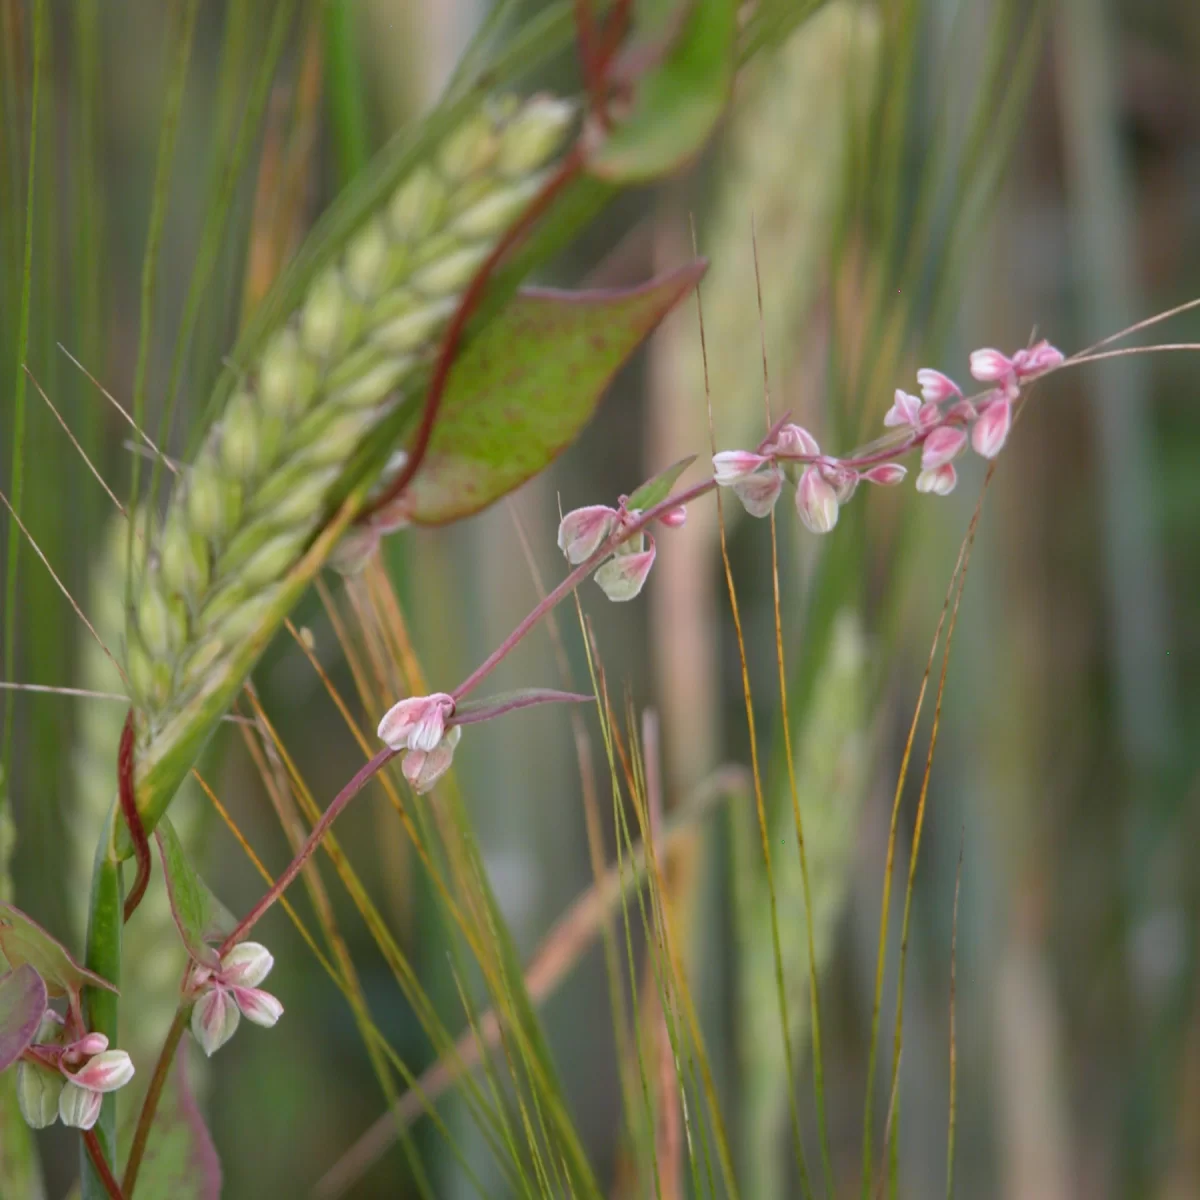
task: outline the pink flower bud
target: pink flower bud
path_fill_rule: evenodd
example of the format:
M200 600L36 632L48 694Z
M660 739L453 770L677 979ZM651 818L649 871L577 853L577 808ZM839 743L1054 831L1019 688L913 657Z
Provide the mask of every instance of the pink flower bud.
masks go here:
M674 529L682 527L685 523L687 518L687 510L685 506L681 505L664 512L658 519L663 526Z
M859 479L859 474L855 469L844 466L837 460L828 460L817 465L821 475L833 488L839 505L847 503L852 497L856 490Z
M271 994L256 988L232 987L231 992L237 1007L248 1020L263 1027L273 1027L283 1013L283 1007L279 1000Z
M1046 372L1062 364L1065 355L1043 338L1032 347L1018 351L1013 357L1013 364L1019 378L1029 378Z
M991 459L997 455L1004 445L1011 427L1012 417L1012 403L1006 398L999 398L987 405L974 424L971 435L971 440L974 450L984 458Z
M795 424L786 424L779 431L770 447L771 452L785 458L815 458L820 452L817 441L809 431Z
M900 464L886 463L861 472L861 478L879 486L893 486L899 484L906 477L907 469Z
M955 488L957 481L956 469L950 464L946 464L931 470L924 470L917 476L916 487L919 492L944 496L950 494Z
M444 693L434 693L428 696L413 697L397 703L385 715L378 728L378 736L393 750L409 749L428 751L434 749L442 739L447 718L454 712L454 698Z
M1007 381L1014 373L1014 362L995 348L981 348L970 353L970 373L977 380L984 382L998 382Z
M751 452L736 450L721 452L713 456L714 480L719 486L730 486L748 477L769 461L767 457Z
M606 506L597 505L580 508L567 513L560 523L558 534L558 546L570 563L576 565L588 559L614 531L617 521L617 512Z
M121 1050L106 1050L91 1058L89 1062L75 1074L69 1075L69 1079L80 1087L99 1093L115 1091L129 1082L134 1074L134 1067L129 1055Z
M210 1057L230 1039L236 1031L240 1020L239 1008L225 988L218 986L207 992L196 1001L192 1011L191 1028L194 1036L206 1055Z
M917 378L924 400L929 403L938 404L952 397L962 395L961 390L957 384L946 375L934 369L928 368L923 368L917 371Z
M82 1038L66 1046L61 1057L61 1061L70 1065L78 1064L106 1050L108 1046L108 1040L106 1036L100 1033L88 1033Z
M221 960L220 978L225 985L247 988L256 987L270 972L274 963L273 956L263 945L253 942L241 942L231 948Z
M593 577L611 601L620 602L631 600L639 594L654 563L656 551L654 541L650 537L648 549L641 552L614 557L600 567Z
M804 472L797 488L796 499L797 511L804 525L811 531L818 534L829 533L837 524L839 509L837 497L833 487L824 479L817 468L810 466Z
M776 503L781 492L783 480L782 471L773 464L768 470L756 473L734 484L733 490L749 515L760 518L768 516Z
M937 403L926 403L921 406L917 415L916 424L918 431L922 432L934 428L942 422L942 415Z
M921 406L918 398L900 389L896 389L894 393L894 402L884 418L884 426L890 426L917 425Z
M432 751L409 751L402 764L402 770L406 778L417 794L426 794L448 770L452 764L454 750L461 736L461 728L455 725L447 733L441 744Z
M100 1115L103 1099L100 1093L69 1082L63 1088L58 1102L59 1115L64 1125L85 1130L92 1129Z
M925 440L921 460L923 471L933 470L953 460L962 453L967 443L967 434L962 428L947 426L940 426L932 431Z

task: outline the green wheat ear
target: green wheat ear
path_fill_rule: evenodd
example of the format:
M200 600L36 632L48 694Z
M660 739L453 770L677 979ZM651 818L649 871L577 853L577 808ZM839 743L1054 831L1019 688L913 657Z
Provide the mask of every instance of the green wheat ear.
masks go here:
M401 404L418 394L443 331L469 281L543 182L575 116L572 104L540 95L523 102L511 97L489 102L462 122L351 236L340 255L313 280L297 309L270 338L230 395L192 462L182 468L152 542L147 568L132 579L133 610L127 614L125 665L139 713L136 787L144 825L152 829L219 717L306 581L293 572L328 519L346 469ZM123 824L117 834L118 855L126 858L132 849Z

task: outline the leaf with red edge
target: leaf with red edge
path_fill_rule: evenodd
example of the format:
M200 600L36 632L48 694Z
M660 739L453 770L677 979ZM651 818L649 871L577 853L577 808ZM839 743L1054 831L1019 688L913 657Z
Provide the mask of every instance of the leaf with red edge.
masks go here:
M215 1146L187 1082L185 1067L186 1052L178 1052L163 1088L137 1176L136 1200L216 1200L221 1195L222 1173ZM122 1158L127 1158L138 1117L138 1108L134 1107L121 1132Z
M478 512L538 473L571 444L591 417L611 379L668 312L697 284L707 266L701 259L634 289L574 292L534 289L522 292L473 339L454 364L426 458L409 487L388 516L428 525L443 524Z
M0 952L14 970L28 963L44 981L49 997L56 998L68 995L77 996L85 984L115 993L118 989L105 979L77 963L65 947L26 914L10 903L0 901Z
M580 694L545 688L526 688L501 693L478 700L458 703L450 723L454 725L464 725L483 722L522 708L549 703L584 703L594 701L595 697L589 694Z
M45 982L31 965L24 964L0 978L0 1073L16 1061L32 1042L47 1006L48 998Z
M159 847L172 915L189 955L201 965L214 968L219 965L219 956L210 942L221 939L235 928L236 920L214 895L189 861L178 836L168 818L163 817L155 828L155 836Z

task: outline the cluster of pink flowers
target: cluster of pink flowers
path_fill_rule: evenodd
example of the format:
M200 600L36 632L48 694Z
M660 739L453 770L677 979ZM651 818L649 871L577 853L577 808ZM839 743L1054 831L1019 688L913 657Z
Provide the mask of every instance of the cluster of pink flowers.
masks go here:
M33 1043L18 1063L17 1093L22 1116L32 1128L45 1128L60 1118L65 1125L85 1130L92 1128L99 1116L104 1094L120 1089L134 1077L134 1066L126 1051L109 1048L107 1036L97 1032L82 1033L69 1043L65 1019L52 1009L47 1009Z
M798 425L786 424L758 451L724 451L713 456L715 483L732 489L748 512L757 518L769 515L781 493L787 464L804 465L796 486L796 506L801 520L813 533L828 533L837 525L840 506L850 499L861 481L890 487L905 479L908 470L896 460L920 447L922 467L915 482L918 492L946 496L957 486L955 462L970 444L981 457L993 459L1004 446L1012 423L1013 407L1023 385L1063 363L1063 354L1044 340L1009 357L991 348L976 350L970 356L970 372L976 380L997 385L980 396L968 399L953 379L928 367L918 372L919 397L898 388L883 423L898 430L898 438L844 459L822 454L813 435Z
M241 1016L263 1027L274 1027L283 1012L283 1006L276 997L257 987L273 967L274 958L263 945L252 942L241 942L230 949L221 959L218 968L194 966L188 984L188 992L196 997L192 1011L191 1026L193 1034L207 1056L211 1055L231 1038L238 1028Z
M455 699L447 693L434 693L426 696L411 697L397 703L384 715L377 729L379 738L393 750L406 752L401 769L418 795L428 792L451 766L455 749L461 736L461 727L448 724L455 711Z

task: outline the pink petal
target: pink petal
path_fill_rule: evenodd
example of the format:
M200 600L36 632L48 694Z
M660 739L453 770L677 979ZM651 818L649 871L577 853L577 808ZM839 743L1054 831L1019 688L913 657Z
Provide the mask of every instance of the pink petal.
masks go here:
M129 1082L134 1074L134 1067L129 1055L121 1050L107 1050L89 1059L88 1063L76 1073L68 1077L79 1086L97 1092L108 1092L117 1090Z
M818 468L809 466L803 474L797 488L796 501L798 514L806 527L811 531L818 534L828 533L836 526L839 513L838 501L834 489L822 476Z
M611 601L620 602L631 600L639 594L648 576L655 559L656 549L651 537L647 551L615 557L601 566L593 577Z
M970 372L975 379L985 382L1006 380L1013 372L1013 362L1006 356L994 348L980 348L970 354Z
M240 1012L237 1005L224 988L216 987L199 998L194 1005L191 1021L192 1032L206 1055L210 1057L230 1039L236 1031L240 1020Z
M413 789L419 794L426 794L448 770L452 764L454 750L461 736L461 727L455 726L448 731L442 743L431 752L411 751L406 755L402 765L402 770Z
M893 486L899 484L906 477L907 469L899 464L887 463L874 467L862 472L861 477L871 483L882 486Z
M795 424L786 424L779 431L770 447L773 452L784 458L809 458L820 454L818 443L811 433L802 427Z
M918 476L916 483L916 487L919 492L944 496L953 491L957 482L957 477L955 469L952 464L946 464L935 469L922 471Z
M1062 364L1065 355L1044 338L1033 346L1014 355L1014 364L1017 374L1023 378L1028 378L1048 371Z
M942 415L937 403L925 403L920 408L915 423L919 430L924 431L935 427L942 422Z
M773 465L768 470L756 473L734 484L733 490L749 515L759 518L769 516L781 492L783 480L782 470Z
M446 693L435 693L428 696L414 697L399 702L386 712L378 728L378 736L393 750L409 749L432 750L440 741L444 733L446 718L453 712L454 700Z
M859 479L859 473L852 468L846 467L836 460L829 460L820 464L818 468L823 478L832 486L839 505L847 503L852 497L856 490Z
M977 415L977 409L971 401L966 399L960 399L947 409L945 415L945 421L956 421L969 422L974 420Z
M954 396L962 396L961 390L957 384L946 375L934 369L928 368L923 368L917 371L917 378L924 400L930 403L938 404Z
M241 942L234 946L221 960L220 974L222 982L228 985L249 988L256 987L270 973L274 963L273 957L266 947L254 942Z
M67 1082L59 1096L59 1115L64 1125L85 1130L91 1129L95 1124L100 1114L103 1101L101 1093Z
M561 520L558 532L558 546L571 564L579 564L589 558L611 534L615 528L617 520L617 512L606 506L597 505L580 508L567 513Z
M268 1028L274 1026L283 1012L283 1007L279 1000L268 992L254 988L233 987L232 994L235 1002L242 1015L255 1024Z
M735 450L721 452L713 456L714 480L719 486L730 486L754 473L758 468L769 461L765 456L746 451Z
M974 424L971 435L971 441L975 451L984 458L991 459L997 455L1004 445L1011 427L1012 415L1012 403L1005 398L989 404Z
M916 425L920 408L920 402L918 398L900 389L896 389L894 393L894 403L884 418L884 426Z
M674 529L682 527L685 523L687 518L687 510L685 506L680 505L663 513L658 519L663 526Z
M933 470L951 461L962 453L967 443L967 434L962 428L947 426L941 426L930 433L924 443L921 463L924 471Z

